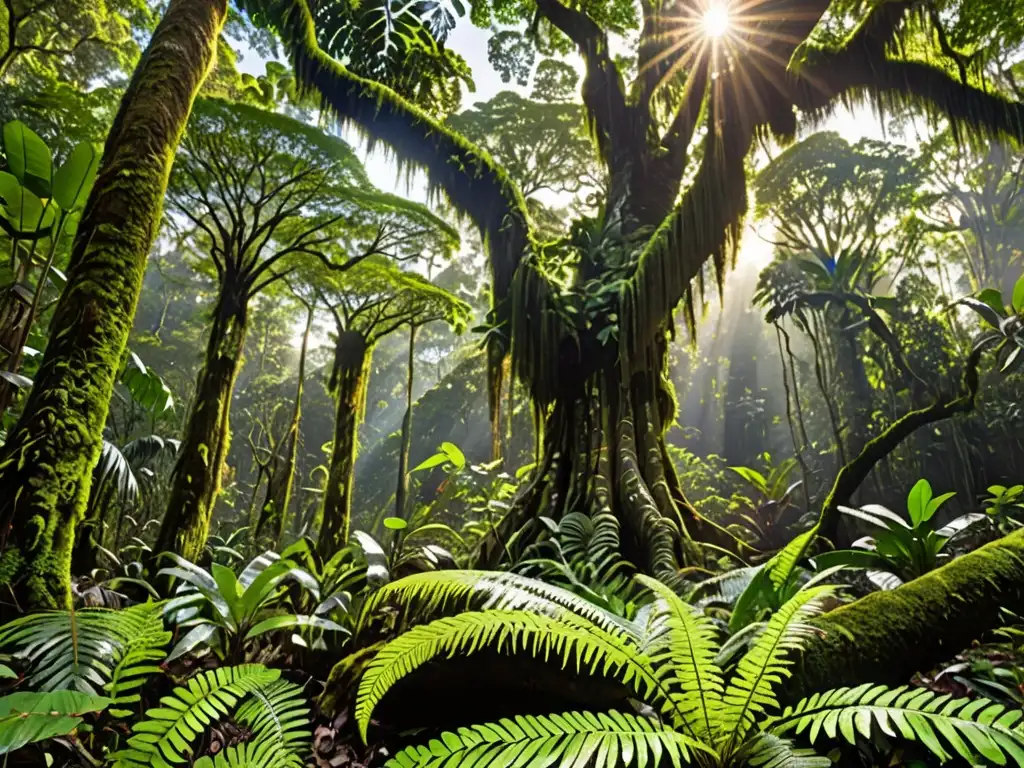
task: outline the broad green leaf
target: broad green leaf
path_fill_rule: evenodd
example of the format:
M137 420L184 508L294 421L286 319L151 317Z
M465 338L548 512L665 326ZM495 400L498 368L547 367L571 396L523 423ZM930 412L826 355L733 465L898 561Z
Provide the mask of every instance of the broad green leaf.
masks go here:
M956 495L955 492L948 492L932 499L928 503L925 513L925 521L930 520L941 506L943 504L951 498Z
M450 460L447 454L439 452L428 458L412 469L411 468L410 473L417 472L434 468L443 464Z
M441 443L441 451L447 455L448 459L460 469L466 465L466 458L463 452L455 444L446 441Z
M907 499L907 507L912 523L915 528L928 519L927 514L928 505L932 498L932 490L929 482L925 479L920 479L913 487L909 493Z
M384 527L391 530L398 531L404 530L408 527L408 523L404 519L397 517L386 517L383 521Z
M41 198L49 198L51 194L52 172L52 154L43 140L20 121L13 121L5 125L3 129L4 148L8 163L12 173L24 187Z
M103 711L110 703L110 699L76 691L55 691L50 693L19 692L0 697L0 754L6 755L29 744L72 733L82 721L82 714Z
M93 185L101 156L96 147L90 143L83 143L75 147L68 159L56 172L53 179L53 196L59 206L65 211L77 210L83 208Z
M767 479L761 473L751 468L739 466L741 467L729 467L729 469L736 473L762 494L768 495Z
M1024 313L1024 275L1022 275L1015 285L1012 295L1012 306L1015 312L1019 314Z

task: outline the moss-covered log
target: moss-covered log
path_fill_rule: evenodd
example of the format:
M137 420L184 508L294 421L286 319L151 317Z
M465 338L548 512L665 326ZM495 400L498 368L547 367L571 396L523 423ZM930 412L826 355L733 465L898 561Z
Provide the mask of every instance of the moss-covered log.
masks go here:
M246 334L248 297L244 287L227 277L222 284L214 314L204 365L198 376L196 395L179 453L167 510L163 518L154 552L171 551L193 561L198 560L207 539L212 513L221 488L221 479L230 441L229 415L236 379L241 366Z
M344 331L339 334L335 355L335 362L330 387L337 402L334 437L327 483L324 495L322 520L317 545L318 553L326 560L347 543L351 516L351 498L357 443L357 430L363 414L372 349L363 335L356 331Z
M963 556L934 571L892 591L877 592L812 621L821 634L810 644L792 678L790 695L794 697L829 688L871 682L905 684L917 671L925 671L952 657L1000 623L1002 609L1024 612L1024 531L1020 531Z
M4 547L0 577L12 582L21 608L61 606L70 600L70 561L76 527L87 502L92 470L100 456L102 433L118 370L125 350L149 252L159 226L169 172L195 96L213 61L216 43L227 13L227 0L172 0L133 76L107 140L104 155L73 246L66 287L56 309L45 355L20 421L0 453L0 530Z

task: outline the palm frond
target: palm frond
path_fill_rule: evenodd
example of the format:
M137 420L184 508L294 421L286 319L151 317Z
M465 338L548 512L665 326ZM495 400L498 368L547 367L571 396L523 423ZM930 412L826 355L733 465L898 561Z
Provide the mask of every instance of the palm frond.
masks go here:
M601 608L568 590L513 573L464 570L454 570L415 574L384 586L370 597L364 605L364 618L386 604L393 604L429 615L439 613L451 607L464 608L474 607L484 610L526 610L555 618L568 615L579 616L610 632L625 632L638 641L641 634L632 623Z
M718 647L715 628L712 622L655 579L638 574L637 579L660 598L655 605L648 624L649 632L643 650L656 666L665 665L670 669L677 689L673 691L672 697L687 729L704 740L711 740L713 725L721 709L724 684L721 671L715 663Z
M802 647L804 640L815 633L813 629L802 621L820 611L821 600L833 590L828 587L819 587L800 592L773 615L752 647L741 659L724 693L720 733L725 734L731 744L741 744L759 716L779 706L775 690L784 678L791 675L789 653Z
M36 691L74 690L97 695L107 690L117 703L126 704L137 700L129 691L137 687L139 676L149 673L152 662L163 658L172 634L164 631L161 616L162 604L146 603L119 610L89 609L35 613L20 617L0 628L0 648L12 650L16 656L28 661L29 667L25 682Z
M812 696L785 710L782 715L770 721L765 728L776 734L805 734L813 744L823 732L829 739L840 738L852 744L860 737L870 739L875 728L890 737L919 742L943 761L951 759L951 752L971 764L986 763L1005 765L1008 758L1024 767L1024 710L1008 708L989 699L954 698L925 689L902 686L891 690L883 685L866 684L853 688L841 688Z
M234 667L224 667L206 671L190 679L185 686L176 687L171 695L161 698L162 707L149 710L144 719L134 724L125 748L111 755L115 768L140 768L147 766L161 768L169 763L181 763L190 746L207 726L229 712L241 698L277 680L280 675L280 670L272 670L258 664L247 664Z
M447 732L428 746L415 746L404 749L387 762L388 768L415 768L419 766L462 765L481 763L505 765L513 764L519 768L538 768L592 765L596 768L615 768L619 766L660 765L663 758L675 766L689 762L692 749L707 749L685 736L662 725L633 714L610 711L597 713L585 712L567 712L549 715L521 715L489 724L461 728L456 732Z
M389 643L378 653L362 677L357 695L356 720L364 740L373 711L389 690L400 680L434 658L467 655L489 648L508 653L522 653L547 661L553 656L565 668L572 666L576 671L615 677L662 711L676 715L667 689L660 680L650 662L626 636L607 631L581 618L567 615L556 619L526 611L492 611L468 612L415 627Z

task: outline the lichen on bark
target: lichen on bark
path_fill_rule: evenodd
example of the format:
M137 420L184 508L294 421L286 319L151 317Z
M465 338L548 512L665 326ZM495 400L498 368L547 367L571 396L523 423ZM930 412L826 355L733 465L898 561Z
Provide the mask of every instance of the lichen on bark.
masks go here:
M92 471L99 458L104 425L118 370L128 339L148 255L159 226L169 172L195 96L213 61L216 41L226 18L227 0L172 0L133 76L107 140L103 159L73 245L67 284L52 320L50 341L21 418L0 453L0 535L4 549L0 574L9 577L21 609L63 606L70 602L70 562L77 524L86 508Z

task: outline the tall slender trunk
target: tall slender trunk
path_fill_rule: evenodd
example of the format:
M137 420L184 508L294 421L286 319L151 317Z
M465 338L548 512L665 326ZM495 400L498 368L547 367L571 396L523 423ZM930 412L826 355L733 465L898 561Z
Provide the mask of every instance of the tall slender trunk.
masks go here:
M365 337L357 331L342 331L338 337L332 387L337 403L334 438L324 499L322 521L318 538L317 551L326 560L347 542L350 526L351 498L357 443L357 433L364 409L366 389L372 352Z
M76 525L85 510L93 468L99 459L103 429L120 363L126 347L149 253L161 220L164 194L173 159L197 92L211 66L227 10L227 0L172 0L133 76L109 136L97 178L81 220L73 246L66 287L56 309L51 327L51 339L21 418L0 453L0 541L4 545L0 578L14 583L15 596L22 608L52 607L70 604L70 562Z
M229 415L237 375L241 367L247 327L248 298L237 277L228 273L222 283L207 348L205 363L198 377L196 394L185 435L180 448L168 505L156 542L154 552L172 551L193 562L199 558L208 535L212 513L221 488L221 479L230 441Z
M407 407L403 418L401 436L401 444L399 456L397 484L395 502L395 517L405 518L409 484L408 469L412 435L411 428L414 398L415 345L417 326L413 324L410 328L407 370L406 402Z
M279 545L285 529L294 483L301 422L301 405L303 393L308 344L316 309L312 305L307 307L307 318L302 338L292 416L285 438L285 459L279 468L269 476L264 506L261 511L255 532L255 537L259 538L264 532L268 533L268 546L273 549Z

